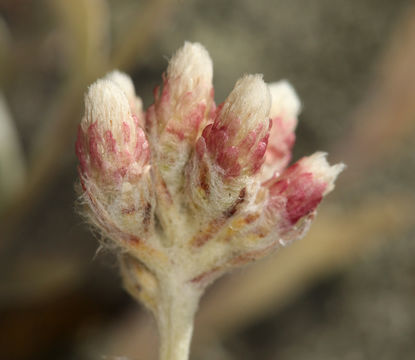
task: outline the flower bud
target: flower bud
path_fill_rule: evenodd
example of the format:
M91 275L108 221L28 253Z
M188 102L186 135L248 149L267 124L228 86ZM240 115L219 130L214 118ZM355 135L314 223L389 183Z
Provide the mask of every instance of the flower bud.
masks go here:
M212 80L212 64L209 54L203 46L197 43L186 42L182 48L178 50L169 63L161 94L158 94L158 88L155 92L155 103L147 110L146 121L150 138L152 139L154 160L162 180L170 193L174 195L183 184L183 169L188 160L200 129L208 123L214 108Z
M203 130L202 135L197 141L195 154L187 169L189 194L191 206L196 209L201 209L211 217L222 216L226 218L236 211L238 202L247 201L251 192L255 192L255 185L251 186L254 180L253 176L261 167L267 144L269 125L268 115L270 106L270 96L268 88L262 79L262 75L247 75L238 81L218 113L214 123L209 125ZM204 220L210 217L204 215Z
M128 100L132 114L138 118L140 126L143 126L144 124L143 106L142 101L140 97L136 96L134 85L130 77L126 74L117 70L114 70L106 75L104 78L115 83L122 89L126 96Z
M284 118L287 124L292 131L295 129L297 123L296 119L299 114L301 110L301 103L295 90L289 82L285 80L281 80L281 81L268 84L271 95L272 100L269 117L274 118L279 116Z
M291 151L295 141L295 130L297 123L297 117L301 109L301 103L294 89L288 82L283 80L269 85L272 100L270 114L272 125L270 132L267 150L265 156L265 160L261 176L265 180L269 178L275 173L281 173L291 160Z
M279 209L281 218L286 220L286 223L291 226L296 224L299 220L313 213L317 206L325 195L334 189L334 182L338 175L344 168L344 164L329 165L326 159L326 153L318 152L308 157L304 157L287 169L279 178L272 179L264 185L268 187L270 196L270 207Z
M189 92L194 92L192 101L203 102L210 97L212 89L213 65L210 57L206 49L200 43L195 43L185 42L184 46L177 51L170 61L167 70L167 81L172 84L170 94L173 101L181 101L183 97L187 96Z
M205 123L211 111L213 105L212 68L212 63L209 54L203 46L197 43L192 43L186 42L184 46L173 56L168 65L167 74L164 78L163 90L159 96L157 87L155 91L155 104L149 108L147 119L153 135L162 136L166 137L166 141L170 142L172 146L178 146L182 142L193 142L198 132L201 125Z
M149 158L149 147L143 130L138 126L137 119L132 116L128 101L122 90L112 82L107 80L99 80L90 87L85 97L85 115L79 128L77 146L77 151L82 173L108 184L115 184L125 177L129 179L139 176L144 170Z
M151 225L154 202L150 184L149 167L149 147L145 134L138 124L136 117L131 114L131 110L125 93L114 82L103 79L91 85L85 97L85 114L79 127L76 145L76 150L80 165L79 170L84 199L89 203L92 211L90 217L110 238L112 234L121 232L139 234L147 231Z
M226 100L213 125L209 125L204 129L200 142L204 141L208 152L213 161L217 164L226 178L233 178L238 176L251 175L257 172L261 167L268 140L269 122L268 116L270 107L270 96L268 88L262 79L262 75L247 75L238 81L231 93ZM199 144L199 150L204 145Z

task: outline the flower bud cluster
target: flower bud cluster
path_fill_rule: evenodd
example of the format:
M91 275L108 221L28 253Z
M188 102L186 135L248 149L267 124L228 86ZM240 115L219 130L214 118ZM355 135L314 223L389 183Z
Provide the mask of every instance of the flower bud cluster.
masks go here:
M201 44L186 43L170 60L163 82L162 90L156 89L154 102L144 114L141 100L137 97L131 79L125 74L115 71L90 86L85 97L85 114L79 127L76 150L79 161L81 197L86 204L87 216L111 245L116 245L124 283L128 291L147 306L155 315L160 330L162 359L186 359L192 330L192 320L200 296L207 285L228 270L267 255L279 247L302 236L315 215L318 204L334 187L334 182L344 165L330 166L322 152L303 158L287 168L290 161L300 103L292 87L285 81L267 85L260 75L246 75L239 80L223 104L216 106L213 98L212 63L208 53Z

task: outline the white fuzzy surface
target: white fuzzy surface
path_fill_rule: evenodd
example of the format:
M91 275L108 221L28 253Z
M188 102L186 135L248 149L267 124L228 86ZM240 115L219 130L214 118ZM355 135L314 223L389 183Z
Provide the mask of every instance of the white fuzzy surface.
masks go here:
M325 195L333 190L335 181L338 175L345 169L345 165L341 163L331 166L330 165L327 160L327 153L323 152L317 152L312 155L303 159L301 164L311 172L314 176L314 178L318 180L327 184L324 194Z
M103 79L101 79L90 86L85 97L85 115L81 124L85 130L90 125L96 122L99 129L110 130L118 141L122 136L122 122L126 122L130 126L135 126L131 116L131 112L128 100L121 88L111 81Z
M134 85L130 77L126 74L118 70L114 70L106 75L105 78L106 79L115 83L122 89L128 98L132 98L135 97L135 90Z
M272 121L272 125L269 136L267 151L265 157L265 162L262 169L261 178L265 181L275 174L280 174L287 166L291 159L291 147L295 138L295 130L298 120L297 118L301 110L301 103L292 85L285 80L268 84L272 100L269 115Z
M268 84L272 99L272 104L270 110L270 117L273 118L277 116L280 116L287 119L294 119L298 116L301 111L301 103L299 98L294 88L289 82L285 80L281 80L281 81Z
M153 124L149 135L152 141L152 155L171 195L175 198L183 185L184 179L184 169L189 160L196 138L208 121L209 112L213 105L212 90L212 84L213 68L211 59L207 51L201 44L186 42L174 55L169 62L166 75L166 81L163 88L167 96L156 101L157 113L155 118L151 120ZM204 112L201 116L200 122L198 126L192 121L200 108L204 108ZM164 218L171 218L165 214Z
M106 75L105 78L106 79L113 82L119 86L124 92L130 104L131 109L133 114L134 114L140 118L144 117L143 116L143 106L141 98L136 96L134 85L131 78L125 73L118 70L114 70Z
M259 74L254 75L246 75L238 80L234 88L226 100L220 114L220 123L224 125L228 125L237 118L241 123L238 140L247 135L249 131L254 130L257 126L262 124L266 128L268 121L269 114L271 103L271 96L268 87L263 80L263 76Z
M211 59L206 49L200 43L195 43L185 42L184 46L180 48L170 60L167 70L167 78L173 80L177 79L177 82L172 90L172 95L177 98L199 86L209 85L212 83L213 71L213 67Z
M191 199L190 206L194 209L200 209L194 212L201 222L205 223L225 212L239 199L241 191L245 188L245 205L253 195L254 196L259 183L255 176L247 175L245 169L251 165L247 160L247 154L245 154L245 161L242 157L237 160L241 162L241 175L234 178L224 178L224 173L213 158L207 154L199 161L195 153L188 166L189 180L187 184ZM238 80L233 90L227 98L219 115L218 123L226 128L234 126L236 121L240 123L237 133L229 141L230 145L239 145L251 131L261 128L256 140L258 141L264 137L268 130L269 119L268 117L271 101L270 93L268 87L262 79L262 75L246 75ZM208 196L199 189L199 184L201 167L206 167L208 171L208 182L210 191Z

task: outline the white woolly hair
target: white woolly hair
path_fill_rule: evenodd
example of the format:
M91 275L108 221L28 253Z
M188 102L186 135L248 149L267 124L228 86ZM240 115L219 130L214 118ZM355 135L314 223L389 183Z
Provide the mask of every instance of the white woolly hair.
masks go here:
M143 103L141 98L136 95L135 88L131 78L125 73L118 70L114 70L106 75L104 79L111 81L121 88L125 94L130 104L131 110L133 113L141 119L143 116Z
M207 89L210 91L213 74L213 64L208 52L201 44L195 43L185 42L184 46L180 48L170 60L167 70L167 75L168 79L179 79L179 80L172 89L177 97L185 93L192 90L199 85L208 85Z
M124 92L126 95L128 99L132 99L136 96L135 91L134 85L130 77L126 74L125 73L118 70L114 70L107 74L104 79L106 79L113 82L119 86Z
M277 116L281 116L285 118L296 118L301 111L301 103L299 98L294 88L289 82L285 80L281 80L281 81L268 84L272 99L272 103L270 111L270 117L273 118Z
M263 76L259 73L254 75L246 75L237 81L236 85L226 100L220 114L220 120L223 125L228 124L236 118L239 118L241 122L240 135L242 137L262 123L266 126L268 119L271 103L271 96L268 87L263 80Z
M334 189L334 183L338 175L344 170L345 166L343 163L341 163L331 166L330 165L327 160L327 153L323 152L317 152L312 155L304 158L301 161L301 165L305 167L308 171L312 173L315 178L328 184L323 195L325 195Z
M108 130L111 131L115 139L120 139L122 135L121 131L122 127L121 126L122 122L125 122L133 128L135 126L131 114L129 103L125 94L121 89L121 88L111 81L103 79L100 79L90 86L86 95L85 96L85 115L81 123L84 129L96 121L101 132Z

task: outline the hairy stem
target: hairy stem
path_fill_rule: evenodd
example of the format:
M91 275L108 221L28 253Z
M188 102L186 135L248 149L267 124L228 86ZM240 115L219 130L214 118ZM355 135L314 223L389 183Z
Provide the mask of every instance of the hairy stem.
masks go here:
M159 307L158 308L157 319L160 337L160 360L187 360L189 355L190 345L193 329L194 316L200 296L200 291L195 289L192 285L178 282L176 279L170 278L168 282L161 287L162 291Z

